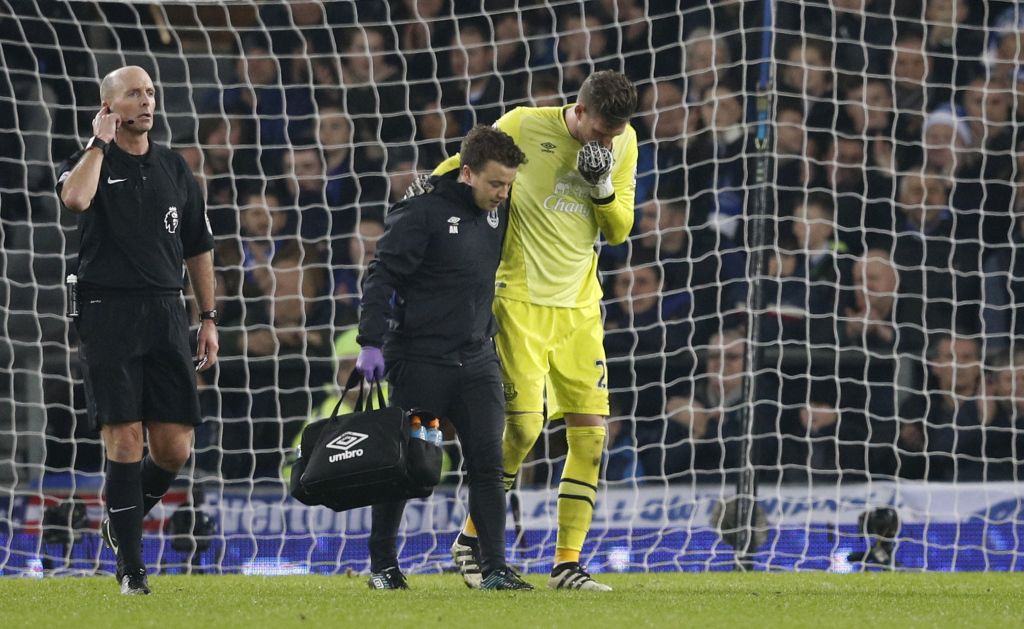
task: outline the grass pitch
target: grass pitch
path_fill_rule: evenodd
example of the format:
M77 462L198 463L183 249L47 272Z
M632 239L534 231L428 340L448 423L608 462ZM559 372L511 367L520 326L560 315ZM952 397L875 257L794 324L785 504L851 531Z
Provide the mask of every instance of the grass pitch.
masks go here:
M467 590L457 575L412 576L408 592L377 592L368 590L364 577L328 576L278 577L228 576L157 576L149 578L154 594L147 597L121 597L113 578L0 579L0 627L73 627L77 629L120 627L202 628L311 627L571 627L633 629L640 627L753 627L759 629L767 627L1024 627L1024 578L1015 574L800 574L665 573L599 575L616 590L610 593L547 591L543 574L527 576L538 589L532 592L484 592Z

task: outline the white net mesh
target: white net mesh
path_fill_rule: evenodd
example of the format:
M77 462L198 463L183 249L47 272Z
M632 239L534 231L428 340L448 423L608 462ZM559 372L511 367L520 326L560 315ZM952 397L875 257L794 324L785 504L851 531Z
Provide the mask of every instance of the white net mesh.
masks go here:
M0 575L47 569L113 570L113 556L97 541L103 461L98 435L83 431L84 402L74 326L64 318L63 276L77 267L75 218L58 210L53 170L90 136L100 76L127 63L147 68L159 90L155 139L182 152L202 182L215 235L222 357L200 386L206 422L197 432L195 455L165 501L147 518L146 558L163 569L271 573L367 569L368 510L337 514L291 501L286 486L295 440L305 422L324 413L354 362L360 275L382 230L382 213L418 173L434 168L474 123L488 124L515 106L571 103L582 80L595 69L623 70L640 92L636 227L626 245L602 248L612 413L602 485L584 556L594 570L709 570L732 566L733 550L720 541L714 505L734 495L739 472L749 463L759 486L756 567L846 570L867 547L864 531L896 538L896 564L913 569L1021 570L1021 452L1024 448L1024 326L1022 156L1024 13L1015 3L858 0L773 3L767 243L751 241L758 159L755 91L763 31L761 2L479 2L42 3L0 2L0 184L3 249L0 255ZM510 559L530 569L550 569L555 532L555 493L566 451L564 425L553 423L524 465L510 508ZM447 429L451 471L433 499L409 503L400 560L411 571L448 570L447 550L465 515L458 443ZM212 526L189 537L191 505L199 504ZM743 412L750 412L751 460L742 460ZM881 511L859 523L862 513L894 508L902 524L897 533ZM765 274L751 273L750 256L765 250ZM51 509L77 499L85 510Z

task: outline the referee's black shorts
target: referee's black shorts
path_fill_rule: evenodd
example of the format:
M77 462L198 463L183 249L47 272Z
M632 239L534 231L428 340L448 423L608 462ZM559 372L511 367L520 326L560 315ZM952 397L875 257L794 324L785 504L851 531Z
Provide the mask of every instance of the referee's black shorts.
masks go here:
M196 379L189 341L188 323L180 295L150 296L105 294L82 296L78 324L81 358L90 428L96 431L101 425L143 421L154 421L198 425L201 421Z

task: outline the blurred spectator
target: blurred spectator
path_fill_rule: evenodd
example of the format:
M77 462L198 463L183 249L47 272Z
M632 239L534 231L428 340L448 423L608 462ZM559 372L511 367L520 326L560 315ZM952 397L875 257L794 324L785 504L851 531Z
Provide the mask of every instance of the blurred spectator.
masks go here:
M276 251L271 267L271 286L260 301L254 302L246 324L245 347L248 358L249 386L253 393L254 447L257 451L256 475L277 477L284 445L291 442L309 414L312 403L311 395L332 377L330 359L330 297L325 294L324 274L315 254L309 255L296 240Z
M256 145L255 128L250 119L239 116L223 116L213 113L200 115L198 127L198 142L203 151L203 171L207 197L207 214L215 236L236 235L238 231L236 207L236 189L240 181L258 175L259 169L252 147Z
M443 161L451 154L458 152L458 144L457 140L460 136L461 129L452 112L444 108L440 99L426 103L417 118L417 128L416 143L420 157L420 163L432 168Z
M657 189L661 197L674 196L683 196L685 176L683 160L687 138L693 129L687 127L698 122L696 113L689 112L684 101L682 87L671 81L662 81L653 84L641 93L639 111L642 117L636 127L639 145L635 202L639 204L652 198Z
M333 238L353 233L362 206L381 202L385 199L386 181L380 174L382 170L381 161L364 154L358 146L353 147L351 120L338 104L321 105L318 120L318 141L323 153L326 171L326 184L324 195L330 214L330 233Z
M893 35L893 21L889 16L888 0L830 0L809 2L790 0L779 0L777 10L776 27L780 33L800 33L809 39L835 42L834 64L837 71L854 76L883 74Z
M412 92L409 85L404 81L399 66L393 59L395 52L394 42L390 30L380 27L361 27L347 32L342 57L342 78L344 83L345 109L354 122L353 141L367 148L377 147L383 142L409 143L414 134ZM383 155L370 156L379 160Z
M926 330L951 332L958 329L979 332L981 288L978 275L980 251L971 222L954 215L949 205L949 190L944 179L937 176L912 173L902 177L899 188L898 204L903 218L894 249L894 260L901 269L901 290L920 299L924 317L918 319Z
M529 100L531 105L537 107L560 106L564 105L565 99L561 91L557 76L551 73L546 73L538 72L533 75Z
M1024 13L1009 6L996 20L989 38L989 47L986 57L986 62L990 76L996 81L1009 84L1018 83L1024 78ZM1018 107L1022 106L1018 101Z
M982 394L982 375L979 345L972 337L943 335L935 336L929 344L928 363L930 379L925 393L912 395L901 407L902 426L897 447L907 451L901 455L899 475L909 478L924 478L934 481L980 481L984 479L984 465L981 459L983 441L982 420L985 409Z
M893 102L896 113L894 126L897 151L897 169L902 170L909 169L912 164L920 163L923 159L920 144L923 133L924 115L929 106L929 86L926 80L928 69L923 37L919 32L911 30L900 35L896 40L892 58Z
M495 73L494 58L495 53L491 38L482 25L476 22L465 22L459 29L452 41L449 57L451 76L444 84L442 103L452 112L460 127L460 134L466 133L476 124L492 124L502 115L506 101L522 101L524 85L515 85Z
M268 293L272 288L270 266L276 252L292 240L288 237L289 212L283 209L279 198L274 192L244 192L239 198L239 207L241 230L241 265L246 283L255 286L262 293Z
M846 245L835 238L834 208L831 197L823 193L812 193L805 202L799 203L794 207L792 229L797 254L795 262L795 275L807 283L806 296L806 310L807 340L815 344L836 344L837 322L835 316L841 303L840 288L850 279L851 267Z
M386 166L387 186L388 191L385 205L390 205L401 200L409 187L417 177L417 162L414 148L407 146L393 146L388 149Z
M828 483L858 481L864 480L863 471L865 467L862 445L867 436L858 414L840 411L837 395L837 383L824 379L812 382L807 394L807 401L799 407L793 433L785 435L784 480L788 482L813 483Z
M925 119L923 127L924 135L924 170L935 173L945 178L952 179L959 167L966 163L968 156L967 151L972 142L972 137L969 125L947 109L938 109L929 113Z
M298 224L296 231L302 239L321 243L324 248L328 245L326 241L333 232L325 200L326 174L323 152L308 139L305 143L296 145L286 152L283 159L284 177L284 187L290 198L289 206L297 212Z
M612 298L605 302L605 346L609 357L635 357L654 356L678 350L687 336L685 328L689 327L689 322L681 319L684 314L681 299L662 299L663 279L660 264L646 260L629 267L622 267L611 273L612 289Z
M844 91L842 112L847 130L853 134L867 137L867 168L876 168L884 174L891 176L894 162L893 126L892 128L893 111L892 88L888 81L876 78L864 80L858 78L849 84Z
M663 474L678 479L692 478L700 482L721 482L734 475L739 466L740 436L740 412L745 403L742 399L744 374L745 334L737 329L728 329L710 336L705 362L706 372L697 378L692 393L685 395L676 394L668 398L665 407L665 421L638 422L637 433L638 459L646 476L659 477Z
M335 326L349 325L358 321L358 311L360 303L363 274L375 255L377 243L384 232L383 220L374 216L363 216L359 222L356 233L344 240L347 247L345 264L334 264L334 280Z
M633 254L633 260L652 260L657 262L664 276L662 294L668 311L679 312L684 321L691 323L693 339L705 339L717 322L720 284L718 278L719 261L712 241L706 230L691 227L689 219L689 203L683 198L647 201L639 207L636 235L639 239ZM689 345L689 335L684 328L683 337Z
M1010 85L986 80L983 76L970 81L961 94L966 123L970 130L971 150L963 165L958 164L952 203L962 221L968 221L977 226L984 241L988 243L1005 242L1010 226L1010 207L1012 191L1008 184L1013 178L1015 165L1012 151L1017 142L1018 132L1012 117L1013 95Z
M994 354L988 365L984 382L983 449L985 470L983 481L1012 481L1021 479L1020 472L1024 471L1024 387L1024 351L1018 350L1012 355L1005 351Z
M617 25L617 36L611 48L621 54L624 74L635 82L650 80L651 76L653 51L662 47L657 44L662 43L655 33L651 32L651 24L657 17L648 14L645 3L638 0L601 0L599 11L605 23Z
M557 62L562 74L562 89L566 94L575 93L589 75L596 71L608 69L618 70L618 65L609 54L609 37L607 28L600 18L594 12L582 17L577 9L569 9L562 13L558 23L557 40Z
M865 441L869 452L860 458L875 477L886 478L896 473L896 460L898 389L914 373L912 356L919 356L924 349L923 328L919 322L922 303L901 286L901 277L893 263L888 250L870 249L853 264L848 295L840 300L838 329L841 347L857 350L864 360L850 374L851 380L845 383L840 392L842 419L851 431L860 426L869 427Z
M835 98L833 94L833 80L830 48L823 42L818 40L796 40L781 56L778 90L781 95L794 97L805 102L806 112L806 126L813 135L834 129L835 111Z
M816 179L817 160L811 158L817 154L817 146L815 140L807 135L804 123L804 109L801 101L791 98L780 98L776 103L775 126L775 184L778 197L778 207L789 208L804 200L812 181Z
M296 138L311 133L313 107L311 95L306 87L293 84L282 85L279 61L271 52L270 44L265 35L257 32L249 32L243 39L236 67L236 73L241 85L237 87L227 87L221 93L221 105L213 108L229 112L240 112L256 118L258 125L258 136L263 158L261 162L264 168L273 168L281 152Z
M683 60L686 102L692 104L703 104L703 100L709 89L724 83L734 84L733 58L726 40L707 29L701 27L693 30L685 40L683 48Z
M742 221L745 205L745 165L747 136L745 130L742 96L729 86L721 84L708 90L700 111L705 126L687 145L688 186L692 213L699 217L706 217L711 228L717 233L720 249L737 246L742 240ZM736 254L723 259L724 272L729 277L743 275L742 258Z
M400 5L394 6L390 21L397 25L399 39L398 47L405 60L406 80L410 81L412 90L416 90L419 82L434 80L436 69L447 67L447 46L455 29L451 19L452 11L446 0L403 0Z
M1024 183L1024 141L1020 141L1015 155L1016 163L1015 176L1013 180L1012 223L1007 239L988 245L985 255L982 275L984 279L984 328L987 346L995 350L1018 349L1024 348Z
M506 85L511 84L517 85L522 90L529 84L531 76L536 77L537 73L530 73L528 66L528 37L529 23L523 20L519 12L509 11L493 16L493 40L495 45L494 60L495 68ZM507 110L515 106L528 104L524 102L518 103L510 99L505 99L504 103ZM521 90L520 96L524 96Z
M893 179L874 169L865 169L865 142L861 138L838 133L824 152L823 180L816 182L814 187L822 187L834 194L836 201L835 221L837 238L844 243L854 256L873 246L887 247L891 244L894 222L892 198L894 198Z
M964 85L982 70L978 61L984 48L985 32L974 20L975 16L970 10L971 3L955 0L925 0L924 18L926 46L929 60L930 72L927 80L934 90L933 98L936 104L949 104L955 88Z

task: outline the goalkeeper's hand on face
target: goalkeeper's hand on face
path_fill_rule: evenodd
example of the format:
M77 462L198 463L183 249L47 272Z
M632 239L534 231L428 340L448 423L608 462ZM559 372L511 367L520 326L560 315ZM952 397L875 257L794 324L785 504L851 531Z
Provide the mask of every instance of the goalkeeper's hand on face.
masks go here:
M614 195L614 189L611 179L611 172L614 162L611 150L595 141L591 141L582 146L577 156L577 168L582 177L592 186L591 196L596 199L606 199Z

